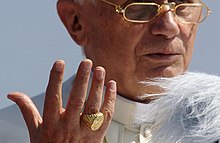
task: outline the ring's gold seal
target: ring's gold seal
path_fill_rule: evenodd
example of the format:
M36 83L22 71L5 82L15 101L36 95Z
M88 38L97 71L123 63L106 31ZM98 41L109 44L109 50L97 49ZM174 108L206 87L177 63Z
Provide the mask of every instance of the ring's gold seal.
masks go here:
M86 124L91 130L95 131L99 129L103 123L104 119L104 117L103 113L99 112L95 114L88 114L90 115L86 114L82 114L82 118L83 120Z

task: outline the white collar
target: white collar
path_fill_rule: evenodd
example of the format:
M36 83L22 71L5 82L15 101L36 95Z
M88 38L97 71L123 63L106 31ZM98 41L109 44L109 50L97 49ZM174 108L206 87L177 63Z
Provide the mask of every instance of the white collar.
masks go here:
M119 95L117 95L116 103L115 108L114 117L113 115L113 120L125 125L130 125L128 126L136 125L140 122L142 122L142 118L141 118L146 111L149 110L149 115L146 119L146 115L143 116L145 116L144 121L146 123L150 123L150 124L154 123L157 112L155 111L158 109L154 107L156 106L151 106L154 104L146 104L133 101L127 99ZM154 110L154 112L150 112L153 110Z

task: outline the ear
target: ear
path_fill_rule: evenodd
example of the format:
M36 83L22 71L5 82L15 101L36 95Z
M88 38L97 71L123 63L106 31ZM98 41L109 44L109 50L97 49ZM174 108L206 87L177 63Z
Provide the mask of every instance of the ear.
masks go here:
M58 14L61 20L69 33L75 42L79 45L83 46L85 45L87 40L86 37L86 33L84 29L82 18L79 16L82 16L80 12L82 12L83 11L79 9L82 7L82 6L72 0L58 0L57 4L57 8Z

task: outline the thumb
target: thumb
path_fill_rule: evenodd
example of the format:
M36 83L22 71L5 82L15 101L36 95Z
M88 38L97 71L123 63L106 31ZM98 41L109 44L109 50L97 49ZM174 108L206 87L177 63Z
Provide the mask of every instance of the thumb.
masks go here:
M19 107L22 113L24 119L26 123L27 127L29 131L30 136L31 138L33 134L34 135L37 130L38 126L42 123L42 119L39 112L34 104L30 98L30 97L23 93L19 92L12 92L7 95L7 96L10 100L14 101Z

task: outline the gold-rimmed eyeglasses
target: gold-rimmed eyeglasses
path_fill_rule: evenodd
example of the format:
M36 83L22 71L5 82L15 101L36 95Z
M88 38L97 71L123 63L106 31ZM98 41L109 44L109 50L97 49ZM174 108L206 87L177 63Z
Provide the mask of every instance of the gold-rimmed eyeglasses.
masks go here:
M173 12L175 18L179 21L185 23L193 24L200 23L205 20L207 16L211 14L211 10L201 1L199 0L195 0L198 2L190 3L183 3L177 4L174 2L164 2L164 3L160 5L156 3L148 2L134 2L129 4L125 6L118 5L107 0L102 0L102 1L115 7L115 11L123 15L124 19L130 22L139 23L144 23L152 21L154 19L161 14L166 6L169 6L169 10Z

